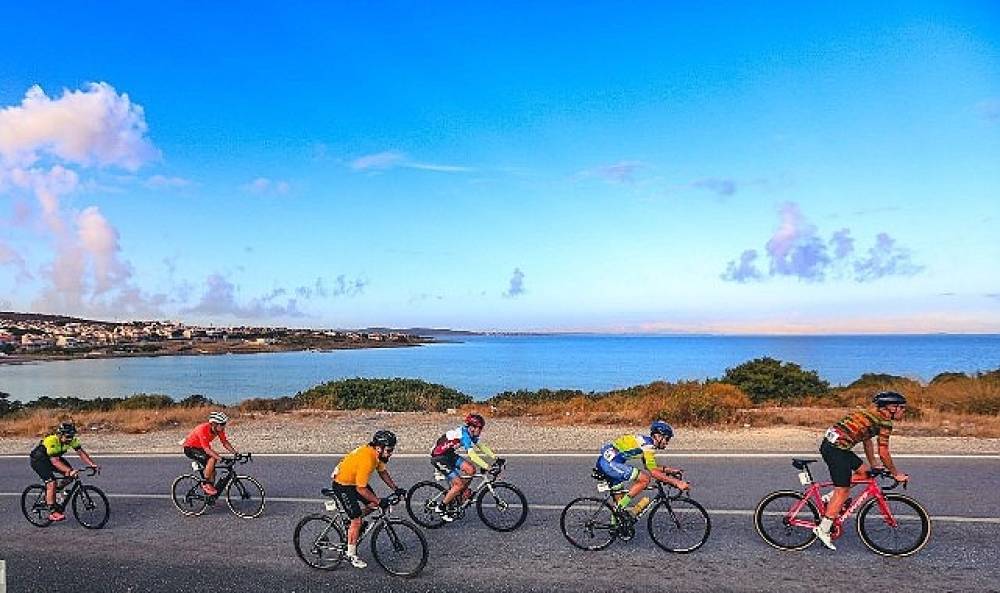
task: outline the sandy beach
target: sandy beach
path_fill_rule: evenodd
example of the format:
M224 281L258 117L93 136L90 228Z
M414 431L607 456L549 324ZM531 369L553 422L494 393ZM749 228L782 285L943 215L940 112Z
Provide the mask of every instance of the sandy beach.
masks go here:
M377 428L394 430L400 438L398 453L426 453L443 431L462 423L458 414L420 413L298 411L286 414L253 414L234 418L229 429L230 440L241 450L259 453L297 453L330 454L343 453L366 441ZM601 444L627 432L645 432L646 426L558 426L527 418L489 418L482 439L500 453L596 452ZM677 452L781 453L811 453L817 450L821 431L813 428L791 427L690 428L676 425L677 435L664 453ZM179 427L142 434L107 433L82 431L81 439L87 449L97 455L104 453L176 453L180 451L179 443L191 427ZM1000 454L1000 438L912 436L897 435L892 438L893 453L952 454ZM25 454L37 441L38 437L2 437L0 441L0 454Z

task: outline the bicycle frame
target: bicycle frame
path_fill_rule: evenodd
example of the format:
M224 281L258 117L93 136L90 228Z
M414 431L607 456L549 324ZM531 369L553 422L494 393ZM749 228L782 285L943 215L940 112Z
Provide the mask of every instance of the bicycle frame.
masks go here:
M644 491L655 491L657 492L650 501L635 517L636 521L643 516L660 501L673 500L678 498L682 495L682 491L677 490L676 494L672 494L667 490L664 489L664 483L654 478ZM624 490L622 489L616 490L615 486L611 486L607 481L597 483L597 490L600 492L608 492L603 502L608 503L609 501L616 514L620 514L623 510L618 507L615 495ZM666 489L677 489L670 485L666 485Z
M485 472L479 472L467 478L467 482L463 490L471 493L468 497L464 497L458 508L464 510L473 504L481 490L486 489L491 493L495 494L492 488L493 483L499 480L500 475L503 470L504 464L493 466ZM438 481L445 481L450 489L451 483L446 474L435 468L434 478ZM479 479L478 485L474 488L472 486L472 481Z
M862 493L853 499L850 504L834 521L835 529L831 529L831 535L835 538L839 537L843 532L841 528L844 522L867 502L872 496L876 499L883 517L891 527L897 527L897 522L885 500L881 486L877 483L877 479L874 477L862 479L852 479L851 488L862 484L866 486ZM812 482L803 493L803 498L792 506L788 512L786 519L789 525L799 527L811 529L817 525L814 521L797 517L810 499L815 503L822 517L826 512L826 504L822 498L821 489L833 486L832 481L823 482Z

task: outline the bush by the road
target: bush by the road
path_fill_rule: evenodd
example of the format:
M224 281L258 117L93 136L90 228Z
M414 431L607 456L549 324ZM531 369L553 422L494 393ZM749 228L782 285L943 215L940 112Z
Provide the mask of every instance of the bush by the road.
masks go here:
M311 407L346 410L363 409L371 409L391 411L444 411L449 408L454 408L473 402L472 398L454 389L420 380L395 378L391 379L373 379L355 378L343 380L327 382L295 395L294 399L300 403L300 407Z
M829 392L829 383L821 379L815 371L805 371L797 363L784 362L768 357L762 357L725 370L724 376L720 381L737 387L751 398L755 405L769 400L788 401L799 399L808 396L823 396Z

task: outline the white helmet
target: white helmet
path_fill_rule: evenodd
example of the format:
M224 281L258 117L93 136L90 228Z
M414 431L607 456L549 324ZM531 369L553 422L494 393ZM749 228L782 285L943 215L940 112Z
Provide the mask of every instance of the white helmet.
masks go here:
M210 413L208 417L208 421L212 423L223 425L227 424L229 419L227 415L220 411L216 411Z

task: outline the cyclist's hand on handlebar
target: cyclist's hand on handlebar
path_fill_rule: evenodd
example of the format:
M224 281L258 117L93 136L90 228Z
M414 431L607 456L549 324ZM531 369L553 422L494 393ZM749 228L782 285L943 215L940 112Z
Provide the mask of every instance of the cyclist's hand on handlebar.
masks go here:
M79 470L73 469L71 469L69 473L67 475L70 477L74 478L78 476L79 472Z
M690 483L683 480L679 480L675 483L675 487L682 491L688 491L691 487Z
M901 483L907 483L909 479L908 475L904 473L898 473L892 475L893 479Z

